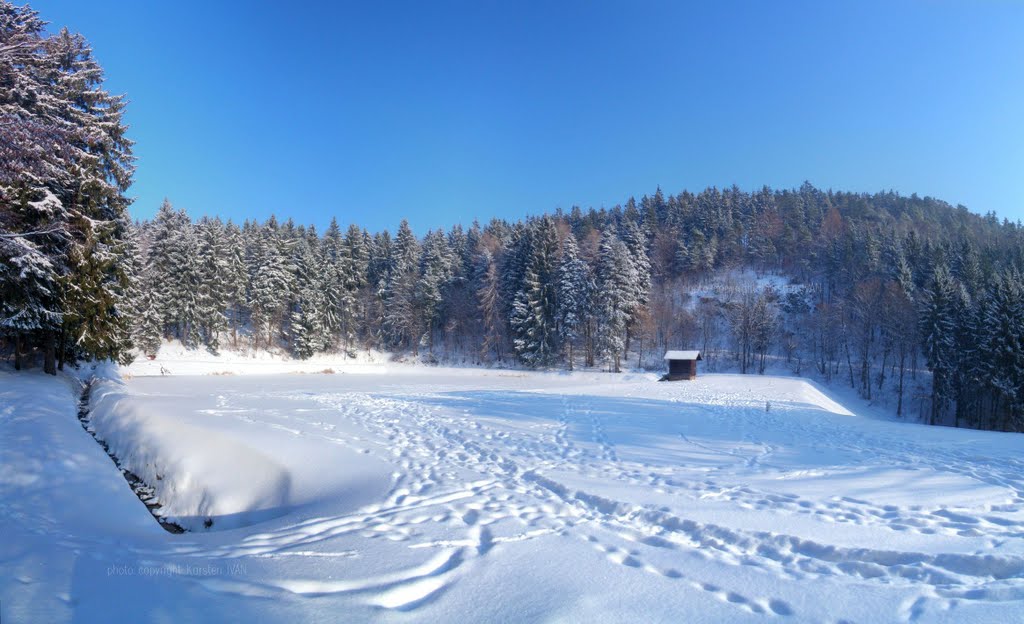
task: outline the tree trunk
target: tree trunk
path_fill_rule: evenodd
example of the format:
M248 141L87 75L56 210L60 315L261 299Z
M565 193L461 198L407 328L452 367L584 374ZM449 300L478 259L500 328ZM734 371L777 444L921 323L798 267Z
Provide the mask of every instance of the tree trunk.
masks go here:
M901 349L899 360L899 375L898 388L897 417L902 416L903 399L904 389L904 377L906 356L905 351Z
M886 346L883 350L881 367L880 367L878 383L878 390L881 391L883 387L885 380L885 371L890 353L890 347Z
M849 347L849 343L850 342L846 341L845 349L846 353L846 357L848 366L849 377L851 388L855 388L856 386L852 365L852 360Z
M56 375L56 351L55 338L52 331L46 331L44 339L44 373L52 375Z
M67 338L65 329L62 326L60 333L60 337L58 345L58 351L57 355L58 359L58 370L63 371L67 356L66 349L67 351Z
M21 338L20 334L16 332L13 337L14 349L14 366L16 371L22 370Z

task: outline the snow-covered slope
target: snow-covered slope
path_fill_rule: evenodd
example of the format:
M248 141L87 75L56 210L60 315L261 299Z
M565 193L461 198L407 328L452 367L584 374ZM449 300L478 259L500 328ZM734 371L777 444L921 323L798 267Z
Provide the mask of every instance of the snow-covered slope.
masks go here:
M93 424L134 471L161 476L163 502L185 520L210 517L214 526L179 536L162 533L75 419L41 419L44 390L63 405L74 393L54 379L4 385L3 466L1 529L19 546L5 546L0 585L3 615L18 619L93 620L125 600L143 610L133 620L253 618L263 621L755 621L783 617L793 621L1016 621L1024 608L1024 437L890 422L801 379L707 374L695 382L657 383L652 377L420 369L411 374L394 367L381 374L142 378L97 386ZM73 502L77 495L57 479L63 470L22 449L19 435L58 455L66 445L81 445L78 470L90 475L90 503L58 504L46 492ZM45 530L32 532L35 516L50 518Z

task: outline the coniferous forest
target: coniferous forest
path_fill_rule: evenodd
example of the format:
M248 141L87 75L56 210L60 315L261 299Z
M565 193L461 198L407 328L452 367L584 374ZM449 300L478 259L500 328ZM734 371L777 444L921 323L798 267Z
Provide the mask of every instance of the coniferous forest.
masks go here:
M700 348L709 368L757 374L775 366L855 387L865 398L892 392L898 412L937 424L1024 431L1024 231L1020 225L927 197L824 191L806 183L798 189L745 191L735 188L664 194L661 189L613 208L560 210L514 222L495 220L415 234L404 220L394 231L373 232L334 221L324 230L275 218L238 224L205 217L196 220L166 201L152 221L132 223L127 212L133 168L132 146L121 118L126 100L104 91L102 71L82 36L65 31L46 36L36 12L0 1L0 354L19 368L41 366L49 373L84 360L152 356L167 337L199 349L276 349L304 359L318 353L377 349L429 361L539 368L659 368L666 348ZM773 282L749 281L710 297L704 287L738 272L780 277ZM928 382L928 396L910 397L911 380Z

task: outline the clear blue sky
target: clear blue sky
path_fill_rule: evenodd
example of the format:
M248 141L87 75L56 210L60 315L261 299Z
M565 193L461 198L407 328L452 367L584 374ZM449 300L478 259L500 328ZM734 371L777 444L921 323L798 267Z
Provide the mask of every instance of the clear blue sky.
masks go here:
M611 206L661 187L667 192L737 184L742 188L798 186L805 179L823 188L927 194L1015 220L1024 218L1024 3L1011 0L884 2L482 2L155 2L131 0L42 0L32 4L54 28L65 25L86 35L107 72L107 87L130 97L128 117L138 157L133 216L151 217L164 196L195 214L264 218L272 213L323 226L332 215L377 231L407 217L417 231L494 216L513 218L574 205Z

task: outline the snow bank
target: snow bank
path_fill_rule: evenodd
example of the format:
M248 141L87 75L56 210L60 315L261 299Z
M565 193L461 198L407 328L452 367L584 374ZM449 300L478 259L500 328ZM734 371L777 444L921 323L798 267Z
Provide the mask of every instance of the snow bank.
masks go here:
M199 531L209 519L219 529L243 526L285 513L289 501L290 475L282 466L269 456L210 429L187 424L164 413L150 411L133 401L123 383L115 379L107 378L94 381L91 397L91 422L99 438L107 442L124 467L133 472L154 488L166 516L186 529Z
M218 530L242 527L289 513L300 507L330 499L341 508L353 508L379 498L391 483L392 464L370 457L346 435L311 435L292 426L294 403L284 408L280 401L259 392L270 378L237 379L248 391L230 398L224 396L221 376L178 378L170 395L165 380L153 379L155 385L123 383L114 367L99 369L91 391L91 426L125 467L154 488L163 516L189 530ZM271 421L272 415L280 413L280 421ZM302 376L276 378L302 380Z

